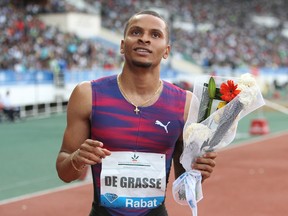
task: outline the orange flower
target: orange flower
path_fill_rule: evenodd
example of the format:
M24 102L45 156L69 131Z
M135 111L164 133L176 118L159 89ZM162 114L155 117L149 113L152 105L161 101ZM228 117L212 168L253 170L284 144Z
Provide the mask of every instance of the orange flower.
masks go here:
M227 102L229 102L234 98L240 93L240 90L237 89L238 84L234 84L233 80L228 80L227 83L222 83L220 87L220 93L222 94L221 99Z

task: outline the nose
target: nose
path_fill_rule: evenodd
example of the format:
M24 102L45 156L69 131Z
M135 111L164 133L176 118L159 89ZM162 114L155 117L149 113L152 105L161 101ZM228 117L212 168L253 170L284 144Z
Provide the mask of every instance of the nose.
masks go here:
M140 43L149 44L151 43L149 36L147 34L143 34L142 37L141 36L138 40Z

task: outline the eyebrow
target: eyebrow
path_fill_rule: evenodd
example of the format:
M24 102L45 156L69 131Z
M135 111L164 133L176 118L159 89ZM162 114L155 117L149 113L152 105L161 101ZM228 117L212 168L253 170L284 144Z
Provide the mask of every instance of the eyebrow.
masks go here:
M139 30L137 29L142 30L143 30L145 29L139 26L131 26L128 30L129 33L131 30L136 30L134 29ZM150 32L157 32L162 34L160 35L165 35L163 31L159 29L149 29Z

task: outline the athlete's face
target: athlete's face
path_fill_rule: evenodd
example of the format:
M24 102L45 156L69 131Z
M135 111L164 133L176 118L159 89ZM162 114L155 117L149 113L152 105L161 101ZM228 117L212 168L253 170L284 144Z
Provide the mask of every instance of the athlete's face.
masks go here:
M170 46L168 43L168 35L165 22L159 18L152 15L143 14L133 17L128 25L126 33L124 38L121 42L121 53L124 54L126 62L135 66L142 67L147 67L156 66L160 64L162 58L167 58L169 54L170 50Z

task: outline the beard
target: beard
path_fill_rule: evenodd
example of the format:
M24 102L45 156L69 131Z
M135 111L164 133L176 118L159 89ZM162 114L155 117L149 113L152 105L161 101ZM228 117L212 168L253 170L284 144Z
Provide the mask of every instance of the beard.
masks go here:
M148 62L142 62L136 61L132 61L132 64L135 66L143 68L148 68L152 66L152 63Z

